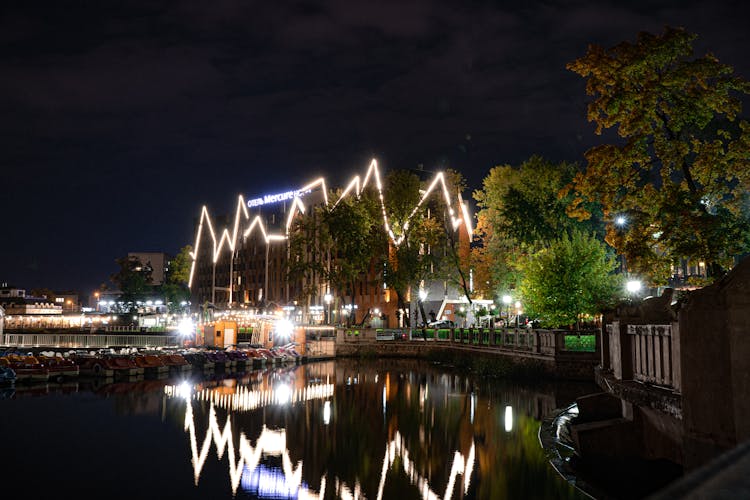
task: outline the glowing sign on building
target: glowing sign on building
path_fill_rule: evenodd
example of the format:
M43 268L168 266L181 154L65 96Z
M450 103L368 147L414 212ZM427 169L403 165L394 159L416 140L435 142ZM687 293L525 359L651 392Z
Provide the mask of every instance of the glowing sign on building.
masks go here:
M301 189L297 190L289 191L281 193L265 195L261 197L250 199L247 202L247 207L251 208L268 204L276 203L293 199L297 197L301 197L311 192L311 189Z

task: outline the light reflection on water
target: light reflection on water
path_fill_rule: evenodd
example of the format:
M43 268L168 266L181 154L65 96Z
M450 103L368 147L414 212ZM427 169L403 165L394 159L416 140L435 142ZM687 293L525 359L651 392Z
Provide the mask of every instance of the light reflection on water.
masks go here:
M169 444L168 458L157 469L174 483L160 491L153 484L143 492L137 483L127 486L143 498L235 498L275 498L406 499L531 498L585 498L557 475L539 446L537 435L540 420L556 408L564 407L572 396L560 394L556 387L528 387L510 383L479 381L420 362L400 360L360 361L338 360L225 377L134 381L130 383L83 382L67 395L49 390L58 412L74 412L94 394L107 401L101 411L112 407L119 418L146 429L132 435L132 446L149 455ZM24 420L12 411L25 400L22 391L0 404L13 426ZM91 439L102 432L67 426L67 439ZM110 457L112 467L117 469L119 456ZM192 470L192 478L183 472L186 462ZM80 489L76 498L88 498Z
M382 372L377 365L355 367L356 374L351 373L339 363L339 369L331 362L316 365L313 375L303 369L293 381L265 378L255 387L224 385L217 387L198 387L190 392L179 386L165 386L166 397L185 399L185 430L189 435L196 485L213 445L218 460L223 461L226 452L229 479L233 494L241 486L248 492L261 497L284 498L326 498L326 486L333 485L336 498L374 498L382 500L389 474L401 472L414 488L418 498L451 500L468 496L475 465L476 449L473 437L459 444L460 449L442 451L451 458L446 477L438 477L437 482L445 488L438 493L429 479L435 472L413 460L408 444L395 424L388 422L388 402L398 397L410 398L412 393L417 397L419 414L443 409L449 398L469 399L469 424L474 424L478 396L473 390L467 393L455 390L457 379L445 375L422 377L413 372L406 373L407 383L403 386L404 374L395 370L393 380L389 369ZM326 473L312 481L321 486L315 491L304 479L304 460L292 461L285 428L269 429L264 423L254 438L248 438L243 429L236 437L233 433L232 415L271 406L297 405L316 400L323 400L321 420L324 426L331 423L331 408L335 399L336 385L330 381L332 377L342 381L343 388L366 384L375 386L374 394L382 393L383 416L388 428L388 440L381 452L382 462L375 492L364 491L368 479L355 476L352 484L333 473ZM197 437L193 406L196 401L209 403L208 422L202 441ZM507 434L513 431L513 405L503 405L503 429ZM273 467L263 462L267 457L275 457L281 460L281 467ZM420 445L425 443L425 426L420 424L418 433ZM220 424L216 408L227 411L225 423ZM434 404L431 399L433 394L443 398ZM395 420L398 412L390 416ZM376 450L370 450L377 457Z

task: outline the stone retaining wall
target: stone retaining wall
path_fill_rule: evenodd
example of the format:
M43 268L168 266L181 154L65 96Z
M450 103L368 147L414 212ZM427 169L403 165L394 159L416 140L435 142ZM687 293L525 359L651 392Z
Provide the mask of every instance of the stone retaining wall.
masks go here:
M570 353L560 353L555 357L528 352L524 352L448 343L387 341L375 342L361 341L359 342L338 342L336 346L336 357L387 357L431 359L445 353L449 353L458 356L492 360L500 358L509 362L518 367L533 367L542 371L551 378L569 380L577 380L594 381L594 367L599 363L599 354L582 352Z

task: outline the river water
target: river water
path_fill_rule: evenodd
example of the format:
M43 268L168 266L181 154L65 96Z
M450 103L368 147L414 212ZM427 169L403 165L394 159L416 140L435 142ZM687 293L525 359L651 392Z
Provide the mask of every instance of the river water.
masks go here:
M127 381L81 378L75 381L0 389L0 428L4 485L15 485L29 498L56 496L73 499L222 499L226 498L459 499L564 499L587 498L562 478L549 463L538 441L541 420L594 388L588 384L525 384L516 382L477 380L448 368L411 360L337 360L243 373L194 374Z

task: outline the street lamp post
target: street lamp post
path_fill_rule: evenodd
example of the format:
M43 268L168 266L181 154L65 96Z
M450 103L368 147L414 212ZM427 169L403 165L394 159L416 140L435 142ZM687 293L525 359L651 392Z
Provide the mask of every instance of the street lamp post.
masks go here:
M503 303L506 305L506 327L509 327L510 319L510 304L513 298L509 295L504 295L502 298Z
M627 272L627 268L626 259L624 253L619 253L618 257L620 261L620 273L623 274ZM627 223L627 218L621 215L615 218L615 225L620 229L624 228Z
M423 322L425 325L427 322L427 320L425 316L423 303L424 303L428 295L428 293L425 289L421 288L420 289L418 293L419 301L419 306Z
M519 328L519 317L521 313L521 303L520 301L516 301L515 303L516 313L516 328Z
M330 293L326 293L324 296L324 300L326 303L326 315L327 319L326 320L326 324L329 325L331 324L331 313L330 306L332 301L332 297Z

